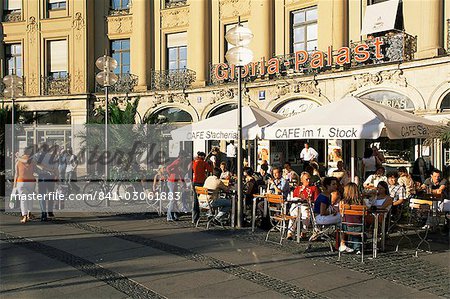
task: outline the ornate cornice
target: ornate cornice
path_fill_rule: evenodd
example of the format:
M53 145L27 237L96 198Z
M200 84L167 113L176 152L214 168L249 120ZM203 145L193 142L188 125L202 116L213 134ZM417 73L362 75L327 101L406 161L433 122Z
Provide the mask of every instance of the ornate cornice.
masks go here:
M317 96L321 96L321 92L320 88L317 87L318 83L317 80L313 79L314 80L306 81L297 81L287 82L284 84L280 84L277 86L278 88L276 92L276 98L279 98L291 93L297 94L298 93L306 93L311 94Z
M383 84L389 84L403 87L407 87L407 81L403 74L403 70L385 70L387 71L382 71L370 74L371 73L367 73L353 76L354 81L350 89L354 91L360 88L370 86L375 86Z
M107 17L108 27L108 34L117 34L128 33L132 33L133 25L133 19L132 15L121 15L119 16L113 16Z
M215 104L219 102L227 102L231 100L237 100L238 93L238 89L236 88L223 88L218 90L212 91L213 95L210 100L210 104ZM248 104L251 103L251 99L249 93L249 89L244 87L242 95L242 100L243 98L244 102Z
M182 92L184 93L171 93L161 94L155 93L153 102L151 103L153 104L152 108L156 107L162 104L171 103L177 103L190 106L190 104L187 93Z
M251 1L249 0L220 0L219 5L219 15L220 19L242 16L250 15L251 11Z
M161 25L163 29L180 27L184 27L189 25L189 16L190 10L188 6L184 6L177 8L169 9L161 11Z

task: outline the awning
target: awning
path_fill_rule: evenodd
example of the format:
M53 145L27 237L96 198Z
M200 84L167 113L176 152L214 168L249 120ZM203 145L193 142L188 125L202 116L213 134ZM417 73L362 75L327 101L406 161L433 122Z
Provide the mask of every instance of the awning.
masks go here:
M395 29L395 25L398 7L399 5L399 0L391 0L367 6L366 9L362 28L361 35L371 34L390 30Z

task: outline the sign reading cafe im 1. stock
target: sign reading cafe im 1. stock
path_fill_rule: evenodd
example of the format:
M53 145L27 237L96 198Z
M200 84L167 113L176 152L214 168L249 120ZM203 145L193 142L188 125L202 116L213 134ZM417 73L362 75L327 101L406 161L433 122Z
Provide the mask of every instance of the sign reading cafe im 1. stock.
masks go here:
M266 62L264 58L259 61L248 64L243 67L242 78L251 77L261 77L281 74L283 72L304 72L323 70L351 65L352 62L361 63L369 62L371 60L375 60L379 61L385 57L381 50L384 43L381 38L376 38L371 40L357 44L353 47L342 47L334 51L331 46L328 47L327 52L319 51L308 52L304 50L297 51L293 54L273 57ZM237 76L237 68L233 65L230 66L224 62L213 66L211 75L213 81L235 80Z

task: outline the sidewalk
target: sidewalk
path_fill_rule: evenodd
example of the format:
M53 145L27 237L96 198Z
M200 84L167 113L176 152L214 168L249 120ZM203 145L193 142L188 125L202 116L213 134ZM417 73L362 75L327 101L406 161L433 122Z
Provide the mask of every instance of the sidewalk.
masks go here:
M69 298L201 298L230 298L234 297L255 298L278 298L282 297L305 298L342 298L346 297L407 298L437 298L437 295L448 296L448 250L415 258L403 255L382 254L378 261L368 261L363 267L350 256L340 265L337 261L337 255L319 251L308 254L298 253L300 247L293 241L283 248L262 242L262 233L251 235L248 230L236 231L218 229L210 232L192 228L187 221L168 224L161 218L149 219L142 217L106 216L102 217L88 214L62 215L55 221L48 223L32 222L22 225L18 223L18 217L1 214L1 283L0 293L3 298L54 298L63 296ZM407 286L404 281L393 281L386 272L385 277L378 272L384 268L389 271L389 267L395 267L406 275L429 275L435 283L443 285L440 294L431 282L428 289L419 284Z

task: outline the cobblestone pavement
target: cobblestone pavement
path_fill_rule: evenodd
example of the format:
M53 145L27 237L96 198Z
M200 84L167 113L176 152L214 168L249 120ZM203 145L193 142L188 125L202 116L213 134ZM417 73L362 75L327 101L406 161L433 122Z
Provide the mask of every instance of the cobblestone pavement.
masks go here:
M306 242L297 243L292 241L286 241L282 246L275 244L264 242L265 232L260 230L253 233L247 228L237 230L225 229L214 227L208 231L201 227L197 229L193 228L189 216L183 216L180 221L168 224L164 218L152 213L119 214L111 213L95 216L95 222L82 217L74 218L63 218L50 222L53 224L45 227L52 228L67 227L74 230L129 242L200 264L209 269L227 274L241 281L245 281L259 286L263 289L272 291L272 297L309 298L321 298L330 297L329 293L325 294L312 290L285 279L257 270L251 269L248 264L235 263L199 251L195 248L186 248L174 245L148 235L143 236L135 233L107 227L108 221L113 220L119 223L133 224L134 219L136 223L144 221L151 227L165 227L190 231L197 231L208 234L215 238L233 239L242 243L251 244L259 248L267 248L284 255L296 257L300 260L324 263L339 269L348 269L365 276L370 281L373 277L394 285L405 286L418 291L422 291L421 296L434 295L450 298L449 283L450 279L448 263L437 263L428 259L431 257L448 258L448 236L436 236L441 242L433 254L421 254L417 259L411 250L403 250L399 253L389 251L385 253L381 253L377 259L365 259L365 263L360 263L359 257L355 255L346 255L341 261L337 261L337 254L329 252L327 244L320 242L315 242L310 250L306 252L307 246ZM136 282L132 276L128 276L68 252L29 238L20 237L19 233L6 233L1 229L0 238L1 242L23 247L68 265L110 286L131 298L160 298L169 297L147 285ZM227 297L226 294L216 294L220 297ZM388 297L395 297L395 291ZM255 294L254 298L262 296ZM16 215L10 213L6 215ZM4 293L3 288L0 293Z

